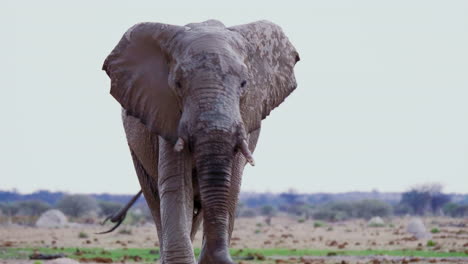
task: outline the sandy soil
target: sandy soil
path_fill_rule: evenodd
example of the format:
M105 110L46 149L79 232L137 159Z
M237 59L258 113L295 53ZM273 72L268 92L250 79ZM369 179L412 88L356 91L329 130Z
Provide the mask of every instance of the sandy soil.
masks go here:
M326 224L324 227L314 227L314 221L310 220L299 224L297 220L284 217L273 218L271 225L267 225L262 217L256 218L243 218L237 220L232 240L231 248L271 248L353 250L377 249L396 250L418 250L448 252L468 252L468 219L432 218L425 218L424 222L428 230L434 227L439 229L441 233L433 234L431 239L438 244L432 247L426 246L428 239L417 240L405 231L407 223L411 218L403 218L387 219L388 227L368 227L364 220L357 220ZM91 247L114 248L150 248L158 246L156 231L154 225L147 225L139 227L122 226L111 234L97 235L95 233L105 230L102 226L94 225L83 225L75 227L59 228L40 228L16 226L0 226L0 246L27 247ZM199 232L194 243L195 248L201 246L201 232ZM306 263L308 261L298 262L289 262L281 258L270 263ZM344 260L336 259L336 263L354 263L352 259ZM308 263L329 263L319 259L311 259ZM80 232L86 233L88 238L80 238ZM361 262L367 264L366 260L355 259L356 263ZM123 230L130 231L130 234L124 234ZM393 263L405 263L401 260Z

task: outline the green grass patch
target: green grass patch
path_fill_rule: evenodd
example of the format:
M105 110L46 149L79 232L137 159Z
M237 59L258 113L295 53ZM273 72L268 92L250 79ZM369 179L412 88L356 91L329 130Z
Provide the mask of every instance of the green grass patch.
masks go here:
M317 228L325 226L325 223L321 221L315 221L314 223L314 227Z
M154 262L154 260L159 258L159 249L142 249L138 248L118 249L113 249L107 250L100 248L66 248L62 249L58 248L57 249L47 248L0 248L0 259L28 259L33 253L48 254L58 254L62 253L66 255L70 258L77 259L85 258L86 259L99 257L106 258L110 258L114 261L131 260L132 257L138 256L143 261Z
M63 253L73 259L102 257L105 258L110 258L114 261L123 261L121 260L132 261L133 257L137 256L140 262L154 262L154 260L159 258L159 249L153 249L130 248L126 249L115 249L105 250L101 248L66 248L62 249L42 248L0 248L0 259L27 259L32 253L51 254L56 254ZM258 254L265 256L327 256L331 251L338 255L351 256L365 256L378 255L426 257L468 257L467 253L461 252L445 252L423 251L399 250L335 250L289 249L231 249L231 256L246 256ZM200 250L195 248L195 253L198 257Z
M80 238L84 238L82 239L87 238L89 237L87 233L83 232L80 232L78 236Z
M364 256L381 255L409 257L413 256L416 257L468 257L467 253L461 252L445 252L423 251L399 250L324 250L302 249L296 249L298 250L290 249L243 249L240 254L235 254L240 250L231 249L232 256L245 256L251 254L259 253L265 256L327 256L330 252L334 252L338 255L351 256Z

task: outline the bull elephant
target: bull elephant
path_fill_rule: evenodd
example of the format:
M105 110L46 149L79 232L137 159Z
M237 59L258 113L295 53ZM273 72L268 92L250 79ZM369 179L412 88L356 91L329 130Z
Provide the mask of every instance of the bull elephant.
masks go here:
M144 195L154 218L160 243L161 262L165 264L176 263L195 263L192 242L199 226L203 223L203 244L198 263L209 264L233 263L228 249L232 232L243 170L247 162L254 165L253 153L258 139L262 120L297 87L293 69L299 59L299 55L279 26L267 21L260 21L239 26L227 27L217 20L208 21L180 26L157 23L140 23L130 28L104 62L103 68L111 79L111 95L121 104L124 128L136 172Z

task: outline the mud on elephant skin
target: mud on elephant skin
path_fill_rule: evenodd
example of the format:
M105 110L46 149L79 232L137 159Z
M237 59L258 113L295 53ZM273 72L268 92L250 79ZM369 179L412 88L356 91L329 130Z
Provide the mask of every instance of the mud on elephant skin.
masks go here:
M247 162L254 164L252 154L257 142L262 120L297 87L293 69L300 56L279 26L267 21L260 21L228 28L215 19L203 22L179 26L156 23L140 23L129 29L105 61L103 68L111 79L111 94L121 104L124 127L135 167L143 193L153 214L161 247L161 263L195 263L192 245L193 237L203 221L203 245L199 263L233 263L228 251L234 220L243 169Z

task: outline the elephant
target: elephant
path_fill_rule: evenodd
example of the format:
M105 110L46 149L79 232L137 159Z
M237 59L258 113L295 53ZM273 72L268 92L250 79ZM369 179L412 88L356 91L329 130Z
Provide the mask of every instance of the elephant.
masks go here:
M198 263L207 264L233 264L229 249L243 171L247 163L254 165L253 153L260 133L261 123L297 86L293 68L299 60L299 54L279 26L266 20L236 26L228 27L216 19L179 26L160 23L139 23L129 29L105 60L103 68L111 80L110 93L122 107L122 120L132 159L142 190L155 222L160 245L161 263L196 263L192 243L199 226L203 223L203 241Z

